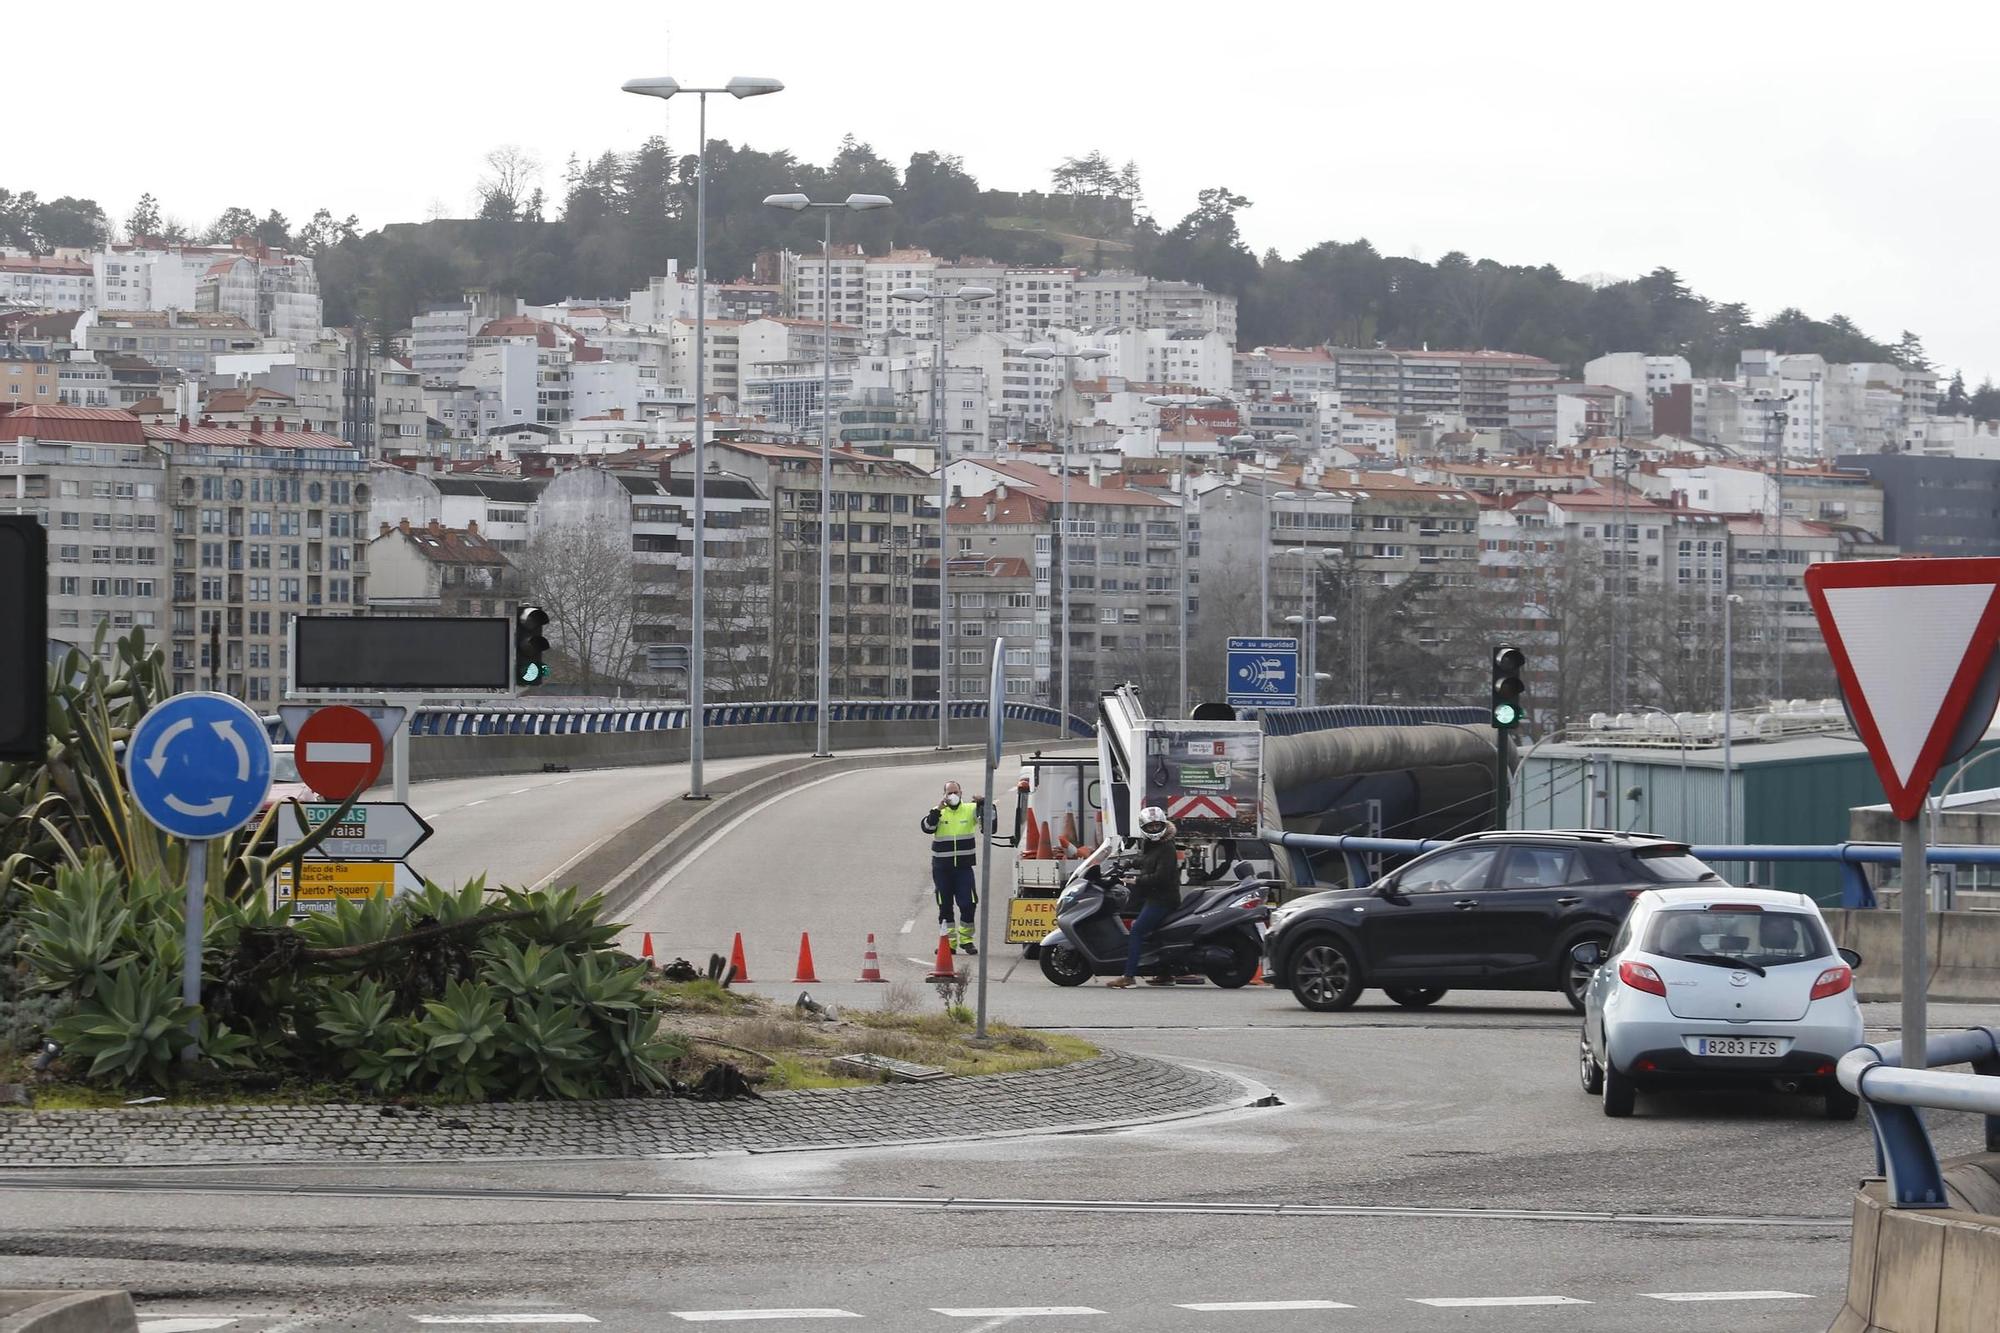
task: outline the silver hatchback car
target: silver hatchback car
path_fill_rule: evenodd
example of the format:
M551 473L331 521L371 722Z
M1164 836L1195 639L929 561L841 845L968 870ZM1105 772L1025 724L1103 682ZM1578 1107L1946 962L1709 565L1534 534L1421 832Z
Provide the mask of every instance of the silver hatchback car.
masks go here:
M1815 902L1802 894L1716 886L1652 890L1640 895L1608 950L1587 942L1572 951L1576 963L1597 968L1586 987L1578 1071L1584 1092L1600 1096L1606 1116L1630 1116L1637 1091L1666 1086L1762 1086L1824 1096L1827 1119L1852 1120L1859 1105L1833 1078L1838 1058L1862 1042L1862 1020L1852 980L1861 958L1851 950L1836 950Z

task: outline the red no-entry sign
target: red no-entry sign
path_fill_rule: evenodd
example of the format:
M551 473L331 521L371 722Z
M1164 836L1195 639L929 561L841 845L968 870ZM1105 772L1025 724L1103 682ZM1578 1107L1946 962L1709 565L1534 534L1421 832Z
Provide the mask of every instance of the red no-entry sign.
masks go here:
M379 775L384 759L383 739L375 721L357 708L337 705L316 709L298 730L295 742L295 760L302 780L324 799L342 802L365 791Z

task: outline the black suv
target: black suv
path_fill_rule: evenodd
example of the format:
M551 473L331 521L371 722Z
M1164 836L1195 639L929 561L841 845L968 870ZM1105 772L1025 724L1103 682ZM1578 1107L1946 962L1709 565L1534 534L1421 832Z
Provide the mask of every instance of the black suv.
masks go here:
M1681 844L1643 835L1590 831L1521 831L1472 834L1418 856L1368 887L1315 892L1274 908L1266 946L1266 971L1273 985L1289 986L1301 1006L1320 1012L1350 1007L1365 987L1379 986L1398 1004L1418 1008L1434 1003L1450 989L1559 990L1580 1013L1591 970L1572 960L1571 949L1582 942L1609 943L1639 893L1660 886L1721 882L1719 876Z

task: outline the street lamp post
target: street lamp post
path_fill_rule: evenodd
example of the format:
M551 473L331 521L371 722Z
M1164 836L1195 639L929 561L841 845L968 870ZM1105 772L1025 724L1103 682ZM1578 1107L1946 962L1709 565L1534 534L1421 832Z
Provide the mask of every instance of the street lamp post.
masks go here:
M947 688L946 656L950 642L950 613L948 591L948 511L949 507L948 448L942 411L945 302L952 300L975 301L993 299L996 290L982 286L965 286L950 294L923 288L902 288L889 292L892 299L908 302L927 302L931 304L935 345L932 373L932 416L939 482L939 572L938 740L936 749L949 749L949 692Z
M1061 580L1058 611L1061 635L1058 650L1060 724L1064 735L1068 735L1071 699L1070 639L1071 635L1069 593L1071 583L1068 557L1071 534L1070 473L1071 414L1066 404L1062 407L1061 438L1059 442L1061 475L1057 557ZM1074 383L1074 362L1103 360L1110 355L1107 349L1085 348L1066 352L1052 345L1039 344L1022 349L1022 356L1041 361L1063 360L1064 364L1063 388L1065 396Z
M1260 477L1259 489L1262 499L1260 544L1259 586L1260 598L1259 637L1269 637L1269 586L1271 501L1270 477ZM1228 442L1233 446L1253 446L1263 442L1257 436L1250 434L1239 434L1229 438ZM1288 433L1270 436L1270 443L1281 446L1298 443L1299 437Z
M819 568L816 737L814 757L830 757L830 613L831 547L830 506L832 465L831 422L832 307L831 302L831 232L834 213L839 210L868 211L890 207L892 201L884 195L850 194L844 202L814 202L802 193L770 195L763 202L767 206L799 213L811 208L824 211L822 293L822 393L820 401L820 461Z
M1156 407L1176 407L1180 409L1180 447L1178 453L1179 538L1177 555L1179 576L1183 583L1178 595L1179 688L1178 714L1185 716L1188 705L1188 517L1193 498L1186 475L1186 432L1188 411L1193 408L1221 406L1223 399L1213 396L1148 396L1142 401Z
M1733 715L1733 608L1743 602L1740 594L1728 593L1723 597L1723 687L1722 691L1723 723L1722 745L1724 784L1723 802L1724 808L1723 844L1728 845L1735 842L1733 739L1734 720Z
M1694 842L1688 828L1687 781L1688 777L1687 762L1688 757L1687 736L1683 725L1677 716L1660 707L1652 705L1640 705L1640 711L1657 714L1666 718L1674 727L1678 738L1680 755L1679 772L1680 794L1680 821L1679 836L1683 841Z
M621 86L625 92L667 100L686 91L698 96L698 130L695 269L696 273L695 402L692 460L693 479L691 521L694 533L690 583L691 629L689 672L689 750L690 788L685 799L707 800L703 784L705 713L705 414L705 375L706 105L710 93L725 93L739 100L780 92L784 86L778 79L736 76L719 88L686 88L668 76L631 79Z

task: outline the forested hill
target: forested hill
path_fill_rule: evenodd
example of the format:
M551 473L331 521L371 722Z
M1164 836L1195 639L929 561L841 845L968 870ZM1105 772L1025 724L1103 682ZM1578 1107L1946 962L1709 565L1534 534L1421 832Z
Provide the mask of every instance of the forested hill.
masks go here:
M1821 354L1834 361L1922 361L1922 343L1908 331L1887 343L1870 337L1839 313L1816 318L1792 307L1758 318L1746 306L1693 293L1669 267L1626 281L1586 283L1553 266L1510 266L1453 252L1431 262L1380 254L1367 240L1325 241L1290 259L1249 251L1237 225L1252 201L1221 187L1204 190L1194 211L1168 224L1148 216L1136 164L1116 168L1098 153L1063 161L1046 193L987 191L950 154L918 153L900 170L851 137L826 165L714 140L710 152L709 262L717 278L746 277L758 252L779 248L817 250L822 218L763 207L766 195L798 191L829 201L857 192L890 194L894 209L835 216L836 239L879 253L893 245L1009 263L1131 268L1162 278L1191 279L1239 297L1240 344L1484 347L1542 355L1578 373L1585 360L1609 350L1680 352L1699 374L1729 374L1742 348ZM633 151L567 162L555 192L541 187L542 167L512 148L488 154L476 218L392 224L366 234L327 208L296 229L279 213L234 207L204 229L176 223L149 193L116 224L90 200L41 201L0 189L0 243L46 249L54 232L68 245L91 218L119 233L206 239L248 233L316 255L330 323L394 332L427 302L480 286L544 302L569 297L623 297L671 259L692 262L694 161L656 137ZM1974 396L2000 408L2000 394Z

